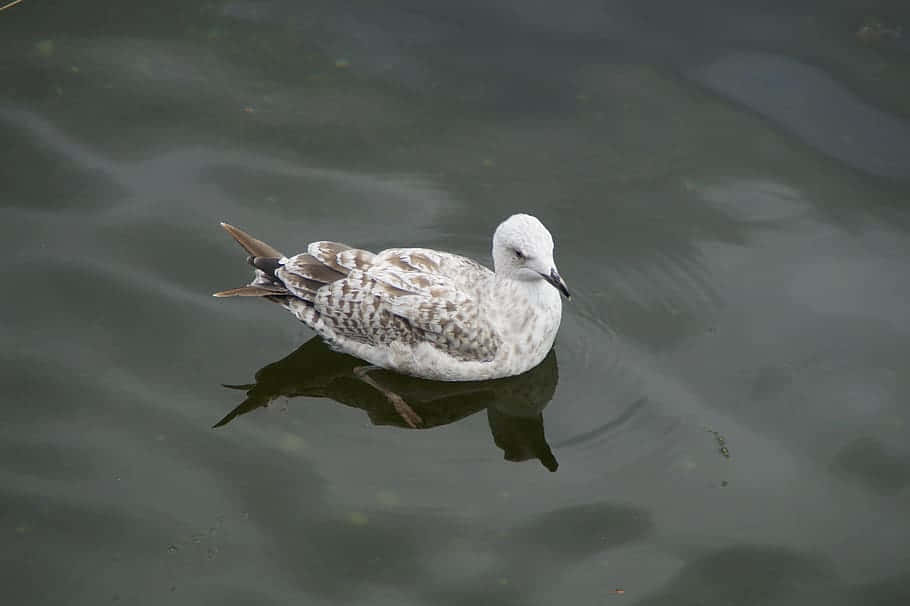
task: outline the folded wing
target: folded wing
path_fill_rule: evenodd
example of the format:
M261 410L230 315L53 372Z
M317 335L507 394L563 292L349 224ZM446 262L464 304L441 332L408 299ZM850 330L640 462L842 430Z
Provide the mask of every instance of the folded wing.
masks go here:
M463 257L419 249L391 249L375 255L368 263L353 266L346 278L331 282L316 291L313 301L314 309L335 332L355 341L376 345L384 345L396 340L412 345L425 341L457 359L487 361L494 357L500 345L499 337L481 313L477 294L484 281L492 279L492 272Z

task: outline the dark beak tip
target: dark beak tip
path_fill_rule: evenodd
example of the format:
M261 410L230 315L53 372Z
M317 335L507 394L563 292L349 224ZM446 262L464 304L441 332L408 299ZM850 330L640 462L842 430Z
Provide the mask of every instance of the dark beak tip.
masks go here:
M549 276L544 275L545 278L565 296L567 300L571 300L571 296L569 291L563 280L555 269L552 269Z

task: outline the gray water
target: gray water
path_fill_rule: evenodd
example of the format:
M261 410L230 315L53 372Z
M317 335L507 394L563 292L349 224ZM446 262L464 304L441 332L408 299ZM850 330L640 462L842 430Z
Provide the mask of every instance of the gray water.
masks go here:
M27 0L0 13L0 233L4 242L0 432L0 586L8 604L579 604L910 604L910 279L910 15L905 2L572 2L300 2L289 0L133 3L96 1L52 3ZM556 236L559 269L573 291L552 356L526 376L487 384L439 385L389 375L379 377L403 394L424 422L413 430L382 397L350 374L357 361L331 352L276 305L208 296L248 279L242 253L217 224L226 220L290 253L314 239L333 239L372 249L413 244L451 250L489 263L490 234L499 220L518 210L537 214Z

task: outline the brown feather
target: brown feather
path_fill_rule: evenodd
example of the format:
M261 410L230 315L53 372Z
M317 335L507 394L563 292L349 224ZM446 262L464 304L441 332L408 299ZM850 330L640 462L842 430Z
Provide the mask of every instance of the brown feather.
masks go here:
M285 285L290 293L306 301L313 301L317 291L324 286L324 283L310 280L290 271L288 271L283 267L277 271L277 276Z
M308 244L307 252L325 265L346 276L350 269L343 266L338 263L338 254L346 250L351 250L351 246L341 243L329 241L319 241Z
M288 294L288 290L277 286L273 288L251 285L227 290L214 293L214 297L249 296L262 297Z
M349 249L343 251L337 255L337 262L340 266L349 271L355 269L364 270L368 268L374 259L375 255L371 252L359 249Z
M309 254L300 254L289 259L283 266L285 271L295 274L306 279L324 284L330 283L347 276L348 272L341 273L332 268L327 266L315 257Z
M251 236L245 232L225 222L219 223L240 245L245 250L254 257L273 257L280 258L285 256L284 254L265 243Z

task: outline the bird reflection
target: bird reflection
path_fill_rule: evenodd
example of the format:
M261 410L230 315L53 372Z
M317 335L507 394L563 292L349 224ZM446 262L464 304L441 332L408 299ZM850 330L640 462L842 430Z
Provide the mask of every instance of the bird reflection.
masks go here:
M364 363L356 358L331 351L320 338L315 337L284 358L266 365L255 373L255 383L224 386L246 391L246 399L213 427L224 426L240 416L267 404L280 397L292 398L299 396L328 398L344 405L364 410L373 424L422 429L445 425L485 410L494 442L504 453L505 460L518 462L537 458L549 471L556 471L558 464L545 438L542 411L553 397L558 379L558 371L555 350L551 350L542 363L522 375L489 381L467 382L441 382L412 378L382 369L371 370L370 377L381 389L399 395L409 409L407 414L393 404L387 396L364 381L358 372Z

